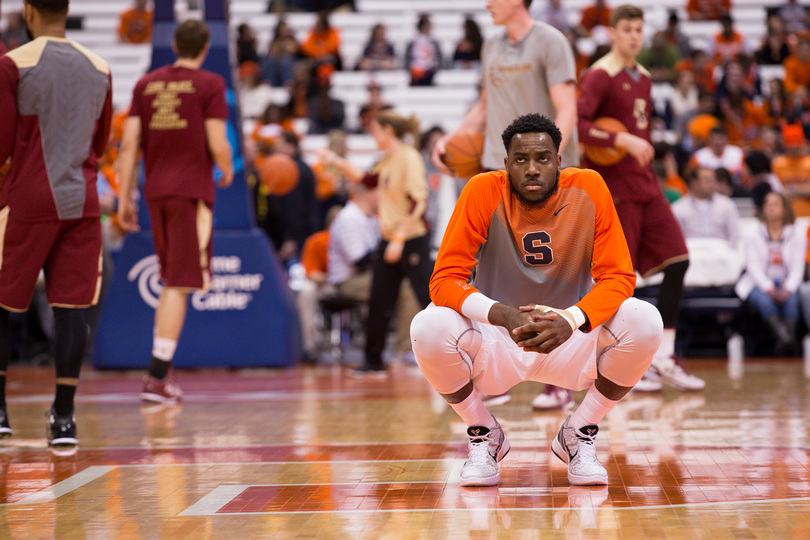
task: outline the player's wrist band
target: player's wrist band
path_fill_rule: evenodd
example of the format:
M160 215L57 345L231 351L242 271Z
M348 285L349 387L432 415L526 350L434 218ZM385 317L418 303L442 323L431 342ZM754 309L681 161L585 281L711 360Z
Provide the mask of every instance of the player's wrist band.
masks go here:
M562 310L538 304L534 309L544 312L552 311L563 317L571 327L572 331L576 331L581 326L585 323L585 316L581 309L576 306L573 306L566 310Z

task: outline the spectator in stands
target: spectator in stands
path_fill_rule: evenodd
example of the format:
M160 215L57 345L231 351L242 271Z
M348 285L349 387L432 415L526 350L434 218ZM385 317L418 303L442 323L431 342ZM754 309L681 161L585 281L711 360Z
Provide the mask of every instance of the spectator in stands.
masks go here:
M573 27L565 32L565 36L569 42L574 57L575 65L576 80L579 80L582 73L591 63L590 57L582 52L578 44L580 37Z
M296 300L301 327L303 351L303 360L308 363L317 363L317 326L319 303L319 299L326 290L328 271L328 261L329 227L342 207L334 206L327 215L324 229L311 235L306 239L301 254L301 263L306 273L306 279L301 283L301 287L297 293Z
M799 41L796 54L790 56L784 60L783 64L785 68L785 90L789 93L793 94L799 91L799 87L803 87L803 92L805 96L810 88L810 39L803 39Z
M717 192L729 197L744 197L750 194L737 185L733 183L731 174L726 168L720 167L714 170L717 182Z
M661 183L666 195L669 190L668 201L671 203L678 198L687 193L687 185L680 175L678 166L673 147L665 142L661 141L653 144L654 152L654 156L652 165L655 173Z
M733 20L729 13L721 16L720 21L723 29L713 37L711 48L714 59L721 64L733 59L737 59L746 52L746 41L744 36L735 30Z
M306 118L308 113L308 101L316 87L315 80L316 69L314 69L311 62L307 61L296 62L293 71L293 77L290 89L290 100L287 106L290 112L294 118ZM323 64L323 74L332 67L327 64Z
M725 72L717 92L717 106L727 134L730 141L735 144L742 144L755 141L758 136L760 128L767 123L765 115L761 107L753 101L754 91L749 84L746 84L745 73L740 62L731 61L726 64Z
M680 20L677 14L674 10L670 10L665 31L664 32L668 42L672 45L676 47L679 53L682 58L689 58L691 54L692 50L688 37L681 31L679 26Z
M386 29L385 25L378 23L373 26L369 40L363 49L363 53L361 58L357 65L357 70L367 71L390 70L396 68L396 58L394 46L386 39Z
M714 92L716 89L716 83L714 79L714 63L709 55L704 51L700 49L694 49L688 58L682 58L676 65L676 72L680 72L686 70L692 71L697 85L699 89L709 92Z
M807 247L807 238L804 232L799 230L794 223L795 219L791 206L784 194L770 192L765 197L760 224L745 237L746 269L735 288L737 295L755 309L766 323L776 342L775 349L777 354L793 354L796 349L796 327L800 312L798 290L803 280Z
M637 58L638 62L649 71L653 83L672 83L675 79L675 66L680 58L677 48L668 42L666 35L662 30L654 34L651 44L649 46L642 49Z
M147 0L135 0L135 5L131 8L121 13L120 18L118 32L119 39L125 43L146 43L151 41L153 25L153 12L148 9Z
M315 192L314 176L309 166L301 159L298 138L292 133L285 131L276 139L273 150L291 156L299 169L299 181L290 193L282 196L267 196L267 220L264 225L267 233L278 253L279 259L287 265L300 258L300 252L306 239L321 228Z
M746 175L750 178L750 184L752 187L752 191L760 184L767 184L770 190L778 192L783 192L784 188L778 177L772 173L771 159L763 152L756 150L751 150L746 153L744 161Z
M694 74L690 71L686 70L680 72L677 76L675 85L673 91L668 100L668 110L670 118L670 128L682 135L685 133L687 122L698 113L700 91L694 81Z
M685 238L717 238L725 240L731 246L736 246L739 239L739 213L735 204L730 198L717 192L717 182L714 170L706 167L696 167L690 172L688 185L689 193L672 204L672 211L679 222Z
M267 106L262 115L258 120L252 134L251 139L254 141L258 151L263 154L269 154L282 133L286 132L295 134L293 121L286 109L275 103L272 103Z
M372 269L374 265L380 241L379 223L376 216L379 199L376 175L364 175L362 180L352 186L352 194L350 199L329 228L330 236L328 260L328 282L343 296L365 303L369 302L373 276ZM420 308L410 282L405 281L400 285L396 298L395 350L400 353L410 351L410 325L411 321Z
M764 65L778 65L783 63L786 58L790 55L790 49L785 39L784 23L781 17L775 14L768 15L767 33L763 40L761 48L756 53L755 58L758 63Z
M606 28L610 27L610 19L613 9L606 5L606 0L595 0L595 3L586 7L582 11L582 16L577 29L581 36L590 36L594 29L598 26Z
M456 46L452 60L454 69L476 69L480 66L481 52L483 42L483 38L479 27L471 15L466 15L463 25L464 29L463 36Z
M781 139L781 128L776 128L772 126L764 126L760 131L760 137L756 148L761 151L771 160L784 152L784 150Z
M240 66L246 62L252 62L259 63L259 58L257 48L257 39L254 31L250 25L243 23L237 27L236 49L237 61Z
M419 148L425 164L428 188L429 192L425 217L431 236L431 257L437 252L443 235L443 230L439 230L440 189L442 184L443 174L430 159L435 144L446 132L439 126L434 126L420 135ZM465 182L455 178L456 196L457 196Z
M325 134L334 129L342 129L345 119L345 110L344 103L330 95L330 91L331 87L328 76L318 75L317 82L314 95L308 99L307 106L308 113L307 116L310 121L309 128L309 134Z
M783 140L786 150L784 154L774 158L772 163L773 171L783 184L786 192L790 194L792 202L792 208L795 215L799 217L810 216L810 156L807 151L806 140L799 124L789 124L782 127Z
M240 111L242 119L246 119L255 120L260 118L272 100L273 94L272 88L260 79L260 66L255 62L249 61L241 64L238 71L240 84L238 92Z
M798 0L787 0L787 3L781 6L778 12L785 24L785 29L788 33L795 34L800 34L810 29L810 16L808 13L806 5L802 5Z
M371 270L380 237L378 221L376 216L378 205L378 191L375 183L369 176L353 185L350 199L337 215L329 228L329 233L332 240L328 247L328 282L336 288L341 295L367 302L371 284ZM329 166L337 166L338 160L343 158L336 156Z
M784 83L782 79L776 77L768 81L768 91L766 96L763 95L762 110L769 126L780 125L785 122L792 112L793 101L784 89ZM762 137L762 132L760 131L760 140Z
M688 0L686 9L690 19L695 21L710 20L719 20L723 15L727 15L730 12L731 6L730 0Z
M391 108L391 105L385 102L382 98L382 87L373 79L369 81L367 88L369 93L368 100L362 105L359 111L359 131L362 133L370 133L371 125L381 111Z
M333 129L328 134L328 148L318 152L318 159L311 167L315 177L316 187L316 196L319 202L321 214L325 216L331 207L344 205L348 198L350 181L342 170L331 163L333 154L341 158L345 158L348 152L347 143L347 133L342 129Z
M665 198L671 204L678 200L681 196L681 193L669 186L666 181L667 173L662 161L654 160L652 163L652 170L658 180Z
M716 109L716 104L713 94L701 90L698 99L698 108L696 114L686 122L686 133L682 142L684 150L688 152L692 152L705 146L708 142L711 130L721 125L721 122L715 113Z
M562 0L536 0L530 8L530 13L534 20L541 21L546 23L556 28L564 34L574 28L570 22L569 17L569 12L562 5Z
M8 50L12 50L28 42L29 39L22 13L19 11L13 11L8 13L6 20L7 24L2 34L2 41Z
M441 49L437 41L431 36L432 26L429 15L421 14L417 24L418 36L407 45L405 56L405 67L411 74L411 86L425 86L433 84L433 77L442 65L442 58Z
M342 61L340 53L340 46L341 40L338 30L330 26L328 11L319 11L316 22L301 45L301 51L303 55L311 60L317 65L325 63L334 67L334 69L342 70Z
M722 167L728 170L731 174L735 185L740 185L743 175L743 166L744 154L742 149L736 145L730 144L725 129L719 126L712 129L709 135L708 144L694 153L691 160L693 165L714 170Z
M292 87L293 75L293 70L300 51L300 47L295 37L292 29L283 17L280 17L276 25L273 37L268 47L267 55L260 60L262 78L275 87Z

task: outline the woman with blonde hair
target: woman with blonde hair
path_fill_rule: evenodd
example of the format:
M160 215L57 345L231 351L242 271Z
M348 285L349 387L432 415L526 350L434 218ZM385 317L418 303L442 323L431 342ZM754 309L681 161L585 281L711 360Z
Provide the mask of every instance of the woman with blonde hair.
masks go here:
M349 374L357 376L386 374L382 357L388 328L395 311L400 286L405 278L409 279L422 309L430 303L429 285L433 264L429 254L429 234L424 219L428 195L425 166L420 151L404 139L412 136L414 145L419 141L419 121L413 116L406 118L391 110L385 110L371 123L371 133L383 155L369 172L369 176L376 177L379 201L378 209L381 240L374 263L366 332L365 362ZM363 179L363 172L344 159L330 154L331 162L344 170L355 182ZM367 177L363 183L370 183Z
M772 191L765 196L758 226L749 233L744 243L746 247L746 269L735 288L736 293L757 311L766 322L776 341L775 352L780 355L794 354L796 350L796 327L800 311L799 288L803 281L805 256L807 252L807 239L805 233L794 225L795 218L791 204L784 194Z

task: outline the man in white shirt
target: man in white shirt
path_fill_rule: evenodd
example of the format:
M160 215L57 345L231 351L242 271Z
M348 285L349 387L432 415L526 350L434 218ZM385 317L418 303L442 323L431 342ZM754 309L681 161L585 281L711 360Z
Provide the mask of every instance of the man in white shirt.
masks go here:
M693 155L692 159L697 166L704 167L714 170L722 167L726 169L731 173L733 181L739 185L741 177L743 173L744 157L744 151L738 146L729 144L728 137L724 128L720 127L715 127L710 132L707 146L696 151Z
M329 228L328 269L327 281L336 288L341 295L363 302L368 302L370 294L372 277L372 263L380 241L379 225L376 215L378 198L377 189L364 183L354 185L352 197L338 214ZM402 352L410 351L410 321L422 309L409 283L406 279L401 286L398 307L395 350Z
M688 181L689 193L672 204L672 210L679 222L686 238L718 238L727 241L731 246L735 246L739 239L739 213L735 204L730 198L717 192L717 180L713 169L699 166L690 175Z

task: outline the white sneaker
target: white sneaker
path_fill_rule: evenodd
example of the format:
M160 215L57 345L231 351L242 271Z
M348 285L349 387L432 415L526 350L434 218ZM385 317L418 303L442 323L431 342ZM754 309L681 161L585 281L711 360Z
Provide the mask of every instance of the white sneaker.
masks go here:
M595 450L595 437L598 432L598 427L594 425L585 426L580 430L569 426L571 416L569 416L561 427L557 436L552 442L551 448L554 454L568 465L568 480L573 485L607 485L607 473L604 467L598 461Z
M649 374L645 374L636 384L633 388L634 391L643 392L658 392L662 390L663 384L658 380L654 380L647 375Z
M509 451L511 446L496 420L496 427L489 429L483 426L472 426L467 429L467 434L469 438L469 456L460 473L461 481L461 486L493 486L499 483L499 468L498 464Z
M697 377L686 372L680 364L675 358L670 356L664 357L655 356L650 367L645 375L645 377L668 384L680 390L689 391L699 391L705 388L705 381Z
M532 401L532 407L536 410L568 410L572 408L574 404L572 392L567 389L551 385L547 385L543 392L535 397Z

